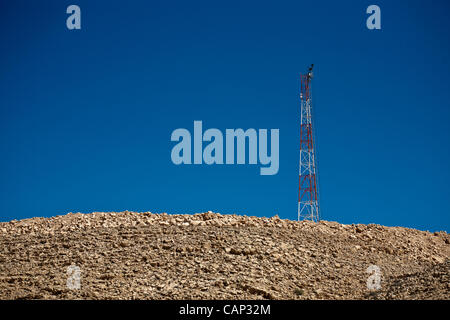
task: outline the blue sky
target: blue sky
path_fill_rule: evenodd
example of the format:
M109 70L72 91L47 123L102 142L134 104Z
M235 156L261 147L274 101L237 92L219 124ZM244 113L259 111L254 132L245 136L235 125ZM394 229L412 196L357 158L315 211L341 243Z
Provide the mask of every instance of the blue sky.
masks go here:
M293 219L297 217L299 110L298 92L299 76L312 63L316 64L313 92L319 166L322 219L350 223L373 223L430 230L449 230L450 197L450 110L450 44L448 14L450 7L447 1L156 1L46 1L1 2L0 9L1 60L0 66L0 221L38 216L52 216L71 212L116 211L127 210L178 213L211 211ZM171 161L171 132L179 127L193 130L193 120L202 120L204 128L280 129L280 169L276 176L260 176L259 165L174 165ZM82 30L66 29L66 9L71 3L81 6ZM376 3L381 9L381 30L367 30L365 8Z

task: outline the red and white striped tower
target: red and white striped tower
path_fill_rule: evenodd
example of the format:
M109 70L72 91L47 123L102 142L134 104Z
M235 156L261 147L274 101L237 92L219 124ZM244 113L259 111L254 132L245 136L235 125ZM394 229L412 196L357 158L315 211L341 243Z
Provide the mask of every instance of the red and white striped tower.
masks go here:
M298 212L298 220L304 220L319 221L319 204L316 163L314 131L312 114L311 91L311 83L313 75L312 70L313 66L312 64L306 75L300 75L301 88L300 93L301 107L300 130L300 153L299 176L299 189Z

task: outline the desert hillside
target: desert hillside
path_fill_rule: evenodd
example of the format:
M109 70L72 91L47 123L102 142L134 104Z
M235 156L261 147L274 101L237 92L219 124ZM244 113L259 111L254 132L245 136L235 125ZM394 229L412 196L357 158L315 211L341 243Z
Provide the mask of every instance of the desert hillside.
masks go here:
M378 225L347 225L324 221L317 223L232 215L222 215L210 212L192 215L176 215L126 212L114 213L69 214L50 218L36 218L0 223L0 299L450 299L450 236L445 232L432 233L399 227L386 227ZM367 280L370 274L365 271L371 265L379 266L381 274L381 290L368 291ZM67 285L67 267L76 265L80 271L80 289L69 289Z

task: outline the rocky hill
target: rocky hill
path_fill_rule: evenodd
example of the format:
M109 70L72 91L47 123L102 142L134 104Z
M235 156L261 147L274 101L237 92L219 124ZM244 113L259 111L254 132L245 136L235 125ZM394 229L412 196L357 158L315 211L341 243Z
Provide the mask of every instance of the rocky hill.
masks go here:
M36 218L0 223L0 299L450 299L450 236L445 232L432 233L399 227L386 227L378 225L347 225L324 221L318 223L283 220L277 217L267 218L217 214L210 212L192 215L176 215L126 212L115 213L68 214L51 218ZM369 265L379 266L381 276L381 290L369 290L367 285ZM76 266L80 272L80 289L68 288L68 266Z

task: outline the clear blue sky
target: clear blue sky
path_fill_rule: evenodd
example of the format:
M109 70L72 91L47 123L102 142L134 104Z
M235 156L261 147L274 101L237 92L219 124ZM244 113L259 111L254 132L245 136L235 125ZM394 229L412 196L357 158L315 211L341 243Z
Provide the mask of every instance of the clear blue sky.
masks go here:
M450 229L450 116L449 1L441 1L83 1L2 1L0 5L0 210L0 221L38 216L53 216L69 212L116 211L127 210L178 213L193 213L207 210L261 216L279 215L283 218L296 219L297 209L299 126L298 74L315 63L314 95L319 162L322 218L343 223L374 223L392 226L404 226L433 231ZM259 165L175 166L171 161L171 132L178 127L192 130L194 120L202 120L204 128L257 128L280 128L280 170L276 176L259 176ZM80 5L82 13L82 30L70 31L66 28L66 7L71 4ZM376 4L381 8L381 30L369 31L365 25L367 5Z

